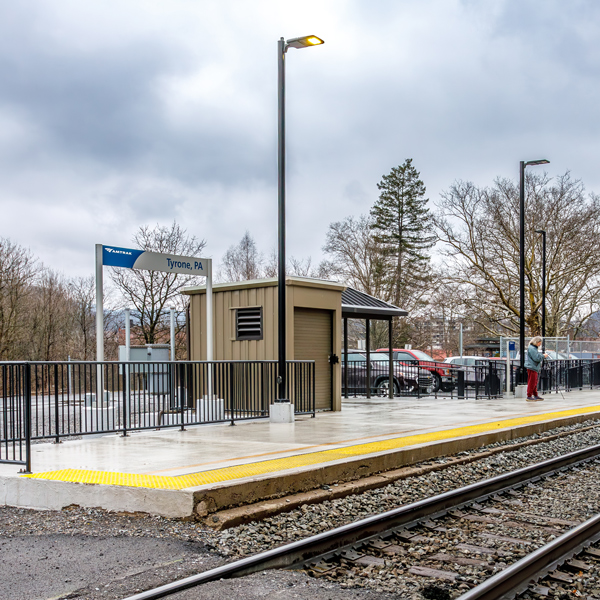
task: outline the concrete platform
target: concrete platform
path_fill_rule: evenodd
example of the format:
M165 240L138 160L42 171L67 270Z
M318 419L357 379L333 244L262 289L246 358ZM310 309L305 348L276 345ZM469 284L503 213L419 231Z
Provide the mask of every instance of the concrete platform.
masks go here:
M206 516L218 510L318 488L324 484L350 481L432 458L577 422L600 418L600 390L546 395L543 402L531 403L513 398L499 399L401 398L392 400L381 398L344 400L342 412L317 414L316 418L302 417L292 424L271 423L265 419L235 425L210 425L191 427L183 432L171 429L134 433L126 437L113 435L52 444L34 444L32 460L33 475L20 475L18 466L0 464L0 504L28 507L58 509L71 504L125 511L141 511L171 517Z

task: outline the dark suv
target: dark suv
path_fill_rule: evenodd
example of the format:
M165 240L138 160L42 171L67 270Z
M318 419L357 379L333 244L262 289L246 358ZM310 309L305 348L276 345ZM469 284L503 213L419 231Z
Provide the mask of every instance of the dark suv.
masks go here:
M456 376L452 369L447 366L444 362L436 361L430 356L421 350L393 349L393 359L405 362L406 365L416 364L430 372L433 379L433 387L432 391L435 393L439 391L451 391L455 386L456 380ZM376 349L376 353L385 353L389 356L389 350L386 348Z
M394 394L407 393L420 393L426 395L431 393L433 382L430 372L415 365L406 365L393 360ZM348 350L348 392L352 391L361 394L366 392L367 384L367 361L366 352L361 350ZM370 352L371 364L371 391L382 396L387 396L389 392L389 359L388 355L375 352ZM342 382L345 382L345 367L344 354L342 354Z

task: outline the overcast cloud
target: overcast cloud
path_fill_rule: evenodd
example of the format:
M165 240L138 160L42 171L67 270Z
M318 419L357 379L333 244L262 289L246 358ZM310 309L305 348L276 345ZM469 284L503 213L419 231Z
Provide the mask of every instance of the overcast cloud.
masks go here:
M412 156L433 201L458 178L486 185L497 176L517 178L519 160L550 158L549 173L554 175L570 169L592 191L600 192L598 161L600 141L600 3L593 0L478 0L168 0L26 0L0 0L0 235L28 247L49 266L71 275L93 274L94 243L128 246L139 225L178 222L207 243L206 254L219 261L226 249L249 230L265 254L276 244L276 40L315 33L327 42L321 47L287 53L288 253L319 260L329 222L367 212L377 197L377 182L393 168Z

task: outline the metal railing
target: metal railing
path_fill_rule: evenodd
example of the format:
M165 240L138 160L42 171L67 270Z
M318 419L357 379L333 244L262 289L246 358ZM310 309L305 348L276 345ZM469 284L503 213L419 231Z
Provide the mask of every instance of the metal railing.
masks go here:
M375 357L370 362L365 360L357 361L348 361L346 374L346 365L342 359L342 393L343 397L372 396L389 397L390 379L389 375L390 367L389 360L386 355L374 353ZM393 360L393 396L414 396L418 397L431 394L433 386L433 377L430 371L419 366L416 362L412 364L407 361Z
M52 439L57 442L64 438L95 434L117 433L169 427L183 430L186 426L224 422L230 422L269 417L269 407L277 397L277 361L151 362L70 362L53 362L0 363L0 461L25 465L30 472L30 449L32 441ZM287 394L297 414L315 414L315 361L287 361Z
M453 377L446 380L442 389L436 392L432 392L432 378L439 369L439 364L428 365L421 361L395 360L393 366L394 397L435 395L465 398L494 398L503 396L506 391L514 392L520 366L511 362L509 382L507 387L507 366L504 360L480 358L474 365L464 365L448 364ZM590 389L600 386L600 360L573 359L571 360L544 360L537 389L542 393ZM389 397L389 361L376 359L371 361L370 365L365 361L349 361L347 376L345 366L342 362L342 396L347 397L370 396Z
M573 359L569 360L544 360L538 379L538 392L543 393L551 393L566 392L577 390L593 389L600 386L600 361L588 359ZM512 363L511 368L511 375L510 390L514 391L515 384L519 381L519 375L520 365ZM526 374L523 384L526 384Z
M29 473L31 464L31 434L30 371L29 365L20 363L12 363L8 364L0 364L0 463L11 463L25 465L25 471Z

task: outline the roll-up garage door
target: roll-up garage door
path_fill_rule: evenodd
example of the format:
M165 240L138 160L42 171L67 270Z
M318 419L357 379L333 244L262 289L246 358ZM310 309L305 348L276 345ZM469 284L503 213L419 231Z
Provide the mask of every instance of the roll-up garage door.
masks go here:
M294 311L294 355L296 360L315 360L315 405L317 410L332 410L332 368L329 362L329 357L332 353L332 311L302 308L296 307Z

